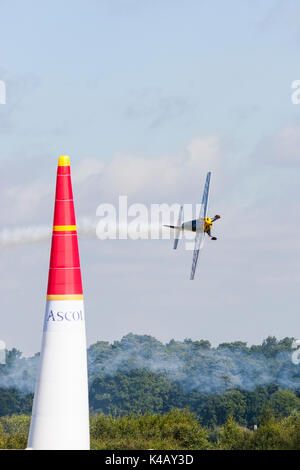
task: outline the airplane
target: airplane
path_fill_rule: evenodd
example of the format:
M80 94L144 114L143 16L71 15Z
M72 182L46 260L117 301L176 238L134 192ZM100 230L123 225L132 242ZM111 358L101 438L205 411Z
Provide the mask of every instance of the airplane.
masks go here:
M175 230L174 249L177 249L180 233L180 232L185 231L191 231L196 233L195 240L195 244L194 248L192 266L190 276L190 280L194 279L199 253L202 250L204 242L205 234L207 234L210 239L215 241L217 238L211 235L212 223L221 218L221 215L216 215L212 218L207 217L207 212L209 192L210 184L211 172L208 172L206 178L199 217L193 220L185 222L182 222L183 216L183 206L180 207L178 221L176 226L170 225L163 225Z

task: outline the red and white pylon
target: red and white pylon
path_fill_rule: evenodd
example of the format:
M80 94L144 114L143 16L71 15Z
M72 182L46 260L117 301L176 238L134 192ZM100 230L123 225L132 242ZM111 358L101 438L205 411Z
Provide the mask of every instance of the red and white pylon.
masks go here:
M53 230L46 306L40 362L35 392L28 444L28 449L72 449L89 449L89 415L85 320L81 274L74 207L70 169L69 157L61 156L58 163Z

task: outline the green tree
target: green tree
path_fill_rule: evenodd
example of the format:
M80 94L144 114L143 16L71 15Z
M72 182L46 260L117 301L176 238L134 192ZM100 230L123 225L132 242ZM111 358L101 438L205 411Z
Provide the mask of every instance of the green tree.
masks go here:
M225 450L230 450L247 449L249 446L249 432L237 424L232 415L230 415L227 420L221 431L221 437L218 443L219 448Z
M294 411L300 411L300 400L292 391L288 390L278 390L272 394L269 401L269 405L275 417L281 417L279 416L285 417L289 415Z

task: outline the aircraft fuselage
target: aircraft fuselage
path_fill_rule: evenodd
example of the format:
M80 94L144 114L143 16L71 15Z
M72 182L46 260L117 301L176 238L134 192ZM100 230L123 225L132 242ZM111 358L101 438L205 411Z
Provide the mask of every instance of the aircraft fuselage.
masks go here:
M203 218L200 218L185 222L181 225L182 230L184 230L201 233L204 232L209 232L212 227L212 219L207 217Z

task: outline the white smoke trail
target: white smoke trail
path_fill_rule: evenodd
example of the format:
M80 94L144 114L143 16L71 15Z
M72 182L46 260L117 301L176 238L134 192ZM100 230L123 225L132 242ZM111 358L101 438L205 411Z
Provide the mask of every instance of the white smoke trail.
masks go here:
M32 226L23 227L19 227L12 229L4 228L0 233L0 249L2 249L23 244L40 242L49 239L51 232L51 227L44 225L38 226L37 224Z
M27 226L12 228L13 229L6 228L0 231L0 250L7 248L24 244L36 243L49 240L51 236L52 230L52 226L42 225L30 225L32 226ZM94 235L96 238L96 220L89 218L83 218L78 221L78 231L80 235L85 236L89 236Z
M99 224L97 220L89 217L79 218L77 223L78 233L80 237L85 237L89 236L101 239L112 239L127 238L135 240L138 239L171 239L173 234L169 229L157 224L141 224L132 222L128 224L116 224L112 223L107 226ZM0 250L20 245L37 243L49 240L52 232L52 227L47 225L33 225L13 228L5 228L0 231Z

